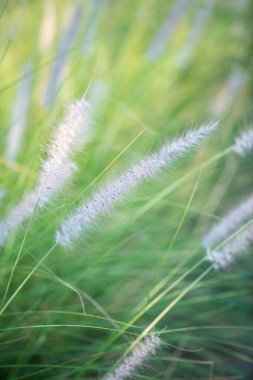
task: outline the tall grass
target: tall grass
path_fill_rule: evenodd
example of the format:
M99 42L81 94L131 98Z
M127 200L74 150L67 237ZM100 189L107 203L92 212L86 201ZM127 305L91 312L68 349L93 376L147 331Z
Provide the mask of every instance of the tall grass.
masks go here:
M250 379L252 375L252 214L247 206L246 218L235 211L235 223L215 235L214 244L202 246L202 240L214 226L222 226L229 212L252 192L252 143L250 129L252 121L252 4L248 1L164 1L160 0L120 1L21 1L0 4L0 50L1 83L0 122L0 221L8 216L12 208L36 188L46 156L45 147L50 147L54 129L64 117L64 106L85 96L92 106L92 135L88 144L75 155L75 166L79 169L65 187L40 208L38 195L34 198L29 215L18 228L13 229L1 248L0 377L4 379L118 379L132 375L136 379ZM221 126L189 155L182 157L153 180L144 181L132 192L125 191L122 204L103 216L102 223L88 230L70 249L55 244L55 232L83 200L91 199L108 185L108 181L125 172L143 157L147 157L165 142L178 138L187 130L219 118ZM225 251L233 256L233 264L218 271L214 260L206 260ZM151 349L144 361L140 361L146 343L156 338L163 342L159 350ZM59 164L54 178L60 179L63 168ZM245 251L243 255L236 255L241 247ZM133 360L136 351L140 356Z

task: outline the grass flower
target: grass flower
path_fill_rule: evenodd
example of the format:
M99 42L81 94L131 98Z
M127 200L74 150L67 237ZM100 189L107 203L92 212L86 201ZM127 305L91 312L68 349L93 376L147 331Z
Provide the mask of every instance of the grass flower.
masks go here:
M249 219L253 216L253 194L246 199L234 208L225 216L218 223L214 224L202 240L203 246L207 249L209 249L219 242L228 237L231 232L236 230L241 224Z
M249 152L253 151L253 129L250 129L244 132L235 139L234 151L239 155L243 157L244 156L248 154Z
M158 348L162 345L162 341L157 335L153 333L148 337L146 337L144 341L138 344L133 350L132 354L125 359L113 372L104 377L104 380L123 380L134 376L137 369L143 365L146 360L148 360L151 355L154 355Z
M61 225L56 235L56 241L59 245L66 246L70 245L76 239L80 237L81 233L92 225L98 217L109 213L114 207L123 197L127 193L145 180L152 178L163 168L171 165L175 159L183 155L190 149L199 144L202 139L217 127L217 123L210 123L200 127L199 129L188 132L185 136L178 138L171 142L165 144L162 148L141 161L137 164L133 166L114 180L110 182L93 196L90 201L84 203L65 221Z
M64 120L55 131L53 136L51 145L47 148L47 159L43 161L41 170L38 181L38 190L40 194L39 206L44 206L53 196L60 189L70 180L73 172L77 170L77 166L72 162L71 157L76 150L78 150L86 144L88 140L89 134L90 108L89 103L83 100L79 100L69 105L67 109L67 113Z
M213 251L209 250L207 254L207 259L212 262L215 269L224 269L230 266L234 261L235 257L240 255L246 252L253 243L253 225L246 228L241 232L239 233L220 249L221 250Z
M253 54L251 33L253 2L249 0L185 0L155 1L76 0L13 1L3 0L0 6L1 21L0 50L1 77L0 134L0 237L1 274L0 309L1 326L0 379L96 380L169 379L252 379L252 312L253 308L251 263L253 251L252 233L253 217L248 203L233 219L231 225L221 238L215 231L213 243L201 254L199 247L205 234L229 212L253 193L250 164L253 157L249 136L236 143L235 138L252 127L253 123L238 129L251 115L253 71L251 65ZM195 117L223 120L221 131L214 131L200 141L195 134L181 136L182 127ZM87 84L84 98L90 103L75 102L66 109L62 107L55 122L51 123L62 99L78 100L75 94L82 94ZM23 125L15 142L10 135L14 124ZM96 120L95 130L89 124L89 107ZM76 127L79 106L86 113ZM19 149L12 155L7 145L16 143ZM71 224L66 223L77 213L81 213ZM32 86L19 91L26 81ZM195 129L207 122L201 118ZM28 60L33 66L24 71ZM158 337L163 341L152 347ZM80 133L72 134L77 126Z
M4 245L12 231L16 229L27 219L31 217L37 203L41 208L52 199L54 195L66 185L72 176L73 172L77 170L77 166L72 160L72 156L74 152L82 147L88 141L89 131L89 126L90 110L89 103L83 100L79 100L69 105L67 111L65 118L55 131L50 145L47 150L47 159L43 161L41 171L39 175L38 180L33 190L26 195L17 206L13 207L5 219L0 224L0 246Z
M38 200L38 191L32 191L23 197L20 203L12 208L8 215L4 220L0 222L0 247L5 244L11 232L15 230L28 218L32 215Z

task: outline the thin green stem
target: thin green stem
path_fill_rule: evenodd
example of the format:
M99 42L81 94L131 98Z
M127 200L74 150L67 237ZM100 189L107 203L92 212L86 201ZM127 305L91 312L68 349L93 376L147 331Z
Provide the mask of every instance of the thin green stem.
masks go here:
M38 200L33 211L33 213L30 219L24 235L19 251L14 264L9 278L7 284L4 294L2 302L2 305L4 305L6 299L10 286L14 273L18 263L24 246L29 230L35 214L38 206L39 200L38 198Z
M2 308L0 312L0 317L6 309L16 296L27 282L39 267L56 247L57 243L55 243L47 252L42 258L36 265L23 281L15 291L9 299Z

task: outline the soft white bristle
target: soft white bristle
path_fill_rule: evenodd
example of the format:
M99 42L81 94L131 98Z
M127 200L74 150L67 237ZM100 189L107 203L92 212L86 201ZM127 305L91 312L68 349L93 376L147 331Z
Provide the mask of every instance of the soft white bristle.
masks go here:
M17 206L14 206L5 219L0 224L0 246L5 244L11 232L21 226L22 223L32 215L35 206L38 201L38 207L44 207L55 195L61 189L69 182L72 176L73 172L77 170L77 166L72 160L73 153L85 145L88 140L90 130L89 126L90 114L90 104L83 100L80 100L73 103L68 106L66 115L63 121L55 131L50 145L47 150L47 159L43 161L42 168L35 186L34 190L26 195Z
M133 377L137 369L143 365L146 360L152 355L154 355L157 349L162 345L162 340L154 333L148 337L142 342L137 345L134 349L131 355L126 358L113 372L104 377L104 380L123 380L128 378Z
M66 117L56 130L53 136L51 144L47 150L48 156L46 160L44 160L38 181L38 190L40 194L39 206L42 207L52 198L54 194L65 186L72 176L73 172L77 170L77 166L70 160L73 153L81 148L87 143L89 136L90 107L89 103L83 100L80 100L68 105Z
M40 177L40 183L38 187L39 201L38 203L39 207L43 207L53 198L56 193L66 186L66 185L70 180L74 172L79 170L75 163L70 161L65 163L67 164L52 167L48 161L46 166L44 164L43 180Z
M224 217L218 223L214 224L208 232L204 237L202 241L203 246L207 249L212 247L223 239L229 236L230 233L238 228L239 226L253 215L253 194L246 199L234 208Z
M249 152L253 151L253 129L250 129L244 132L235 139L234 151L239 155L243 157L244 156L248 154Z
M73 241L79 237L83 231L89 228L95 221L97 217L102 216L111 211L116 204L122 199L125 194L134 188L140 183L155 176L161 169L170 165L176 158L181 156L196 145L198 145L202 139L218 126L218 123L210 123L200 127L199 129L189 132L182 137L176 139L170 143L165 144L161 149L141 161L129 169L114 180L110 182L93 196L90 201L84 203L65 221L61 225L56 234L56 241L59 245L66 246L70 245Z
M8 215L4 220L0 222L0 246L3 246L6 242L11 232L18 228L24 221L32 215L38 200L38 195L37 191L32 191L23 197L20 203L12 208Z
M253 243L253 225L251 225L237 235L226 244L221 249L217 251L213 251L209 250L207 254L207 260L212 262L215 269L224 269L230 266L234 261L236 257L242 254L249 249L249 248Z

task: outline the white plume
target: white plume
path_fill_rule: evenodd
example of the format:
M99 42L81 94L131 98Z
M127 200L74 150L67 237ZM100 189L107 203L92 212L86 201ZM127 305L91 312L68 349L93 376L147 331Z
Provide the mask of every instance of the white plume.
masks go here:
M125 359L113 372L104 377L104 380L123 380L130 377L133 377L137 369L142 366L147 359L152 355L154 355L157 349L162 345L162 341L158 336L153 333L148 337L146 337L144 341L138 344L133 350L132 354Z
M221 221L213 225L206 235L204 237L202 241L204 248L208 249L212 247L217 243L228 237L231 232L236 230L241 224L249 219L253 216L253 193L248 198L232 209L226 216L221 219Z
M98 216L102 216L112 210L116 203L120 201L124 195L143 181L154 177L162 168L170 165L177 157L181 156L197 144L208 134L217 127L218 123L210 123L200 127L199 129L189 132L184 136L176 139L170 143L165 144L162 148L137 164L132 167L94 194L91 200L82 204L67 220L62 223L56 235L56 239L57 243L63 246L68 246L81 235L82 231L88 229L94 222Z
M0 246L3 246L6 242L8 238L12 231L19 227L24 221L32 215L38 200L38 195L37 191L32 191L23 197L20 203L16 206L12 208L8 215L4 220L0 222Z
M236 256L238 256L242 254L249 249L249 248L253 243L253 225L251 225L237 235L226 244L220 250L214 251L209 250L207 254L207 259L212 262L215 269L222 269L226 268L232 264Z
M0 224L0 246L4 245L12 231L20 227L23 222L31 216L37 203L39 207L42 207L51 200L55 194L65 186L71 179L73 172L77 170L77 166L72 160L72 154L77 150L84 146L88 140L89 132L90 106L85 100L79 100L69 105L67 109L66 117L54 132L51 145L47 148L47 159L43 161L41 171L34 189L25 196L18 205L13 207L5 219Z
M71 157L74 152L82 147L87 143L89 136L90 106L89 103L83 100L79 100L69 105L67 109L67 113L64 120L55 131L53 136L51 145L47 148L48 158L42 163L42 167L38 182L38 192L40 193L39 206L42 207L51 199L56 192L62 188L71 178L73 171L77 170L77 166L71 161Z
M234 151L239 155L243 157L244 156L250 152L253 151L253 129L250 129L244 132L235 139Z

